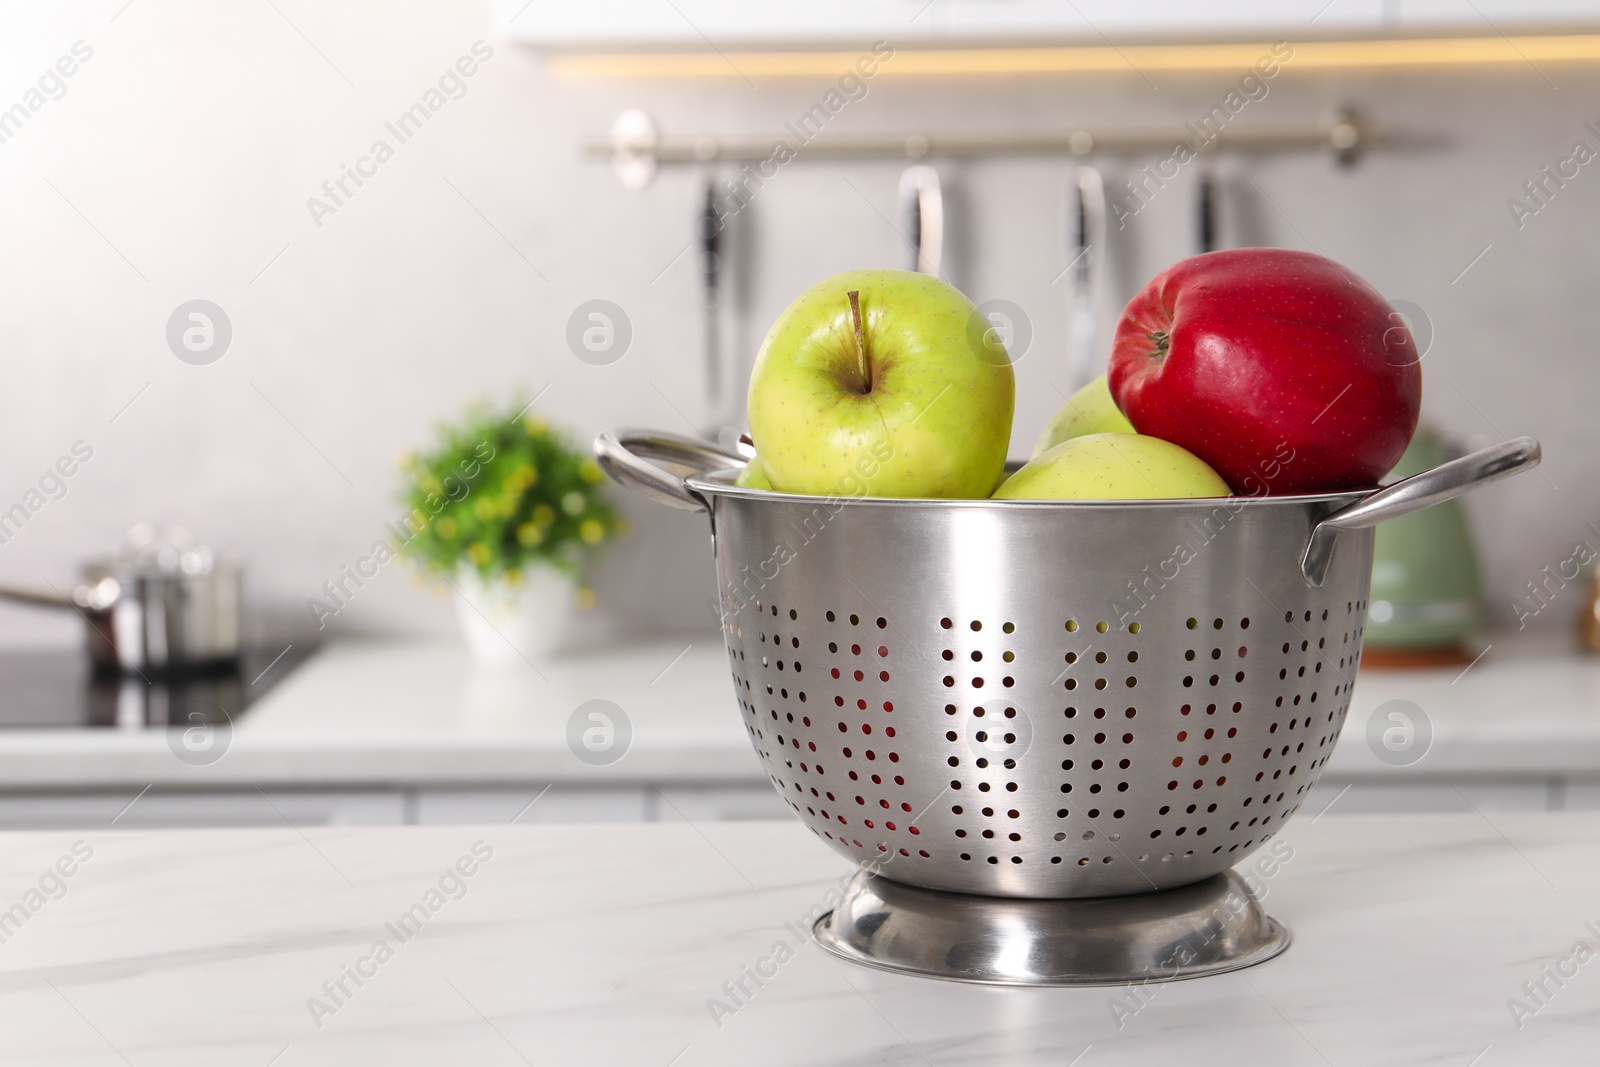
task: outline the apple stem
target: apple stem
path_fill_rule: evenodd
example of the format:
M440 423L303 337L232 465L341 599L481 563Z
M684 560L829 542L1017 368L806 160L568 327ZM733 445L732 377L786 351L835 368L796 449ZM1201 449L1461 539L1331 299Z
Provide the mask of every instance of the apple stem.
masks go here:
M872 388L871 369L868 357L858 290L852 290L847 293L851 309L854 333L857 348L858 362L864 393L870 393Z

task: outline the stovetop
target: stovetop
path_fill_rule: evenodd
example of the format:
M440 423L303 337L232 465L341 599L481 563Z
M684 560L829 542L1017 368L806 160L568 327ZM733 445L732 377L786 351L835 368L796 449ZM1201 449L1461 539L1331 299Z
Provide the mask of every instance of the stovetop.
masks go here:
M0 729L133 728L231 723L316 652L315 644L298 642L293 645L247 648L234 666L176 676L97 673L91 667L86 654L81 650L0 651Z

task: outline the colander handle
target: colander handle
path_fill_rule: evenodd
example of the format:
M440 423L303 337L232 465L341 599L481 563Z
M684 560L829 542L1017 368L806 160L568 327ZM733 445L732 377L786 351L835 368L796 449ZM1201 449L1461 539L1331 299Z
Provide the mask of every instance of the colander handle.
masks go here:
M627 488L659 503L682 510L709 510L708 502L685 485L684 475L662 466L663 462L687 469L692 473L743 467L748 460L744 456L726 452L706 442L663 432L634 429L617 429L599 433L594 443L595 456L602 469L615 481Z
M1478 487L1537 466L1542 459L1541 446L1533 437L1524 436L1468 455L1382 488L1320 521L1313 529L1300 566L1306 582L1313 587L1322 587L1330 567L1339 531L1366 528L1428 508Z

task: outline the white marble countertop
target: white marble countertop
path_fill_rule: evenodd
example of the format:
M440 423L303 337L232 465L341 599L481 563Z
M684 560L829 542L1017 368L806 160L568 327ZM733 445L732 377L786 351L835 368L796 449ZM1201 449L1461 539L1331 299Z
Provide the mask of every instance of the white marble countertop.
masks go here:
M969 986L880 973L839 961L797 936L793 924L850 870L795 823L522 826L0 834L0 909L12 908L0 957L0 1005L7 1065L161 1064L166 1067L461 1064L736 1065L1050 1065L1244 1064L1481 1067L1591 1063L1600 1004L1600 814L1341 816L1293 821L1282 834L1294 853L1266 885L1266 908L1294 931L1285 955L1243 972L1149 988L1136 1012L1125 988L1032 990ZM723 988L782 942L795 954L735 1005ZM392 925L407 911L422 915L398 937ZM1549 993L1531 999L1523 984L1543 982ZM712 997L736 1009L713 1017Z
M564 655L531 667L491 668L474 665L455 644L335 644L323 649L239 719L224 758L200 767L174 757L163 732L138 729L0 731L0 781L7 789L138 788L148 785L226 788L257 784L287 787L563 783L760 783L765 781L731 699L724 652L713 637ZM1564 641L1499 638L1470 669L1362 670L1344 736L1326 771L1334 779L1422 780L1485 776L1600 778L1600 660L1580 657ZM1399 770L1380 761L1365 741L1366 721L1374 709L1396 698L1412 702L1430 721L1434 740L1425 757ZM590 766L575 757L568 745L567 722L577 706L594 699L610 700L628 715L633 734L625 757L607 766Z

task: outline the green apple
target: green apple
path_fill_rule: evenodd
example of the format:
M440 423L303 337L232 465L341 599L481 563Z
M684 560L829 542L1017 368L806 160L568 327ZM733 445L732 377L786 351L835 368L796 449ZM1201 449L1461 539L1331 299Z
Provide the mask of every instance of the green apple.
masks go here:
M749 488L771 491L773 488L762 466L758 457L752 457L746 464L734 480L734 485L738 487Z
M994 494L995 499L1065 499L1090 500L1191 498L1229 496L1230 488L1212 468L1187 450L1159 438L1130 433L1104 433L1075 437L1049 449L1013 474Z
M750 383L748 410L752 438L773 488L795 494L978 499L989 495L1001 479L1011 430L1015 388L1009 356L997 335L963 293L931 275L895 270L860 270L837 275L807 290L778 317L759 350Z
M1072 395L1052 417L1035 445L1031 458L1036 458L1049 448L1075 437L1099 433L1136 433L1134 427L1116 406L1110 394L1106 375L1101 375Z

